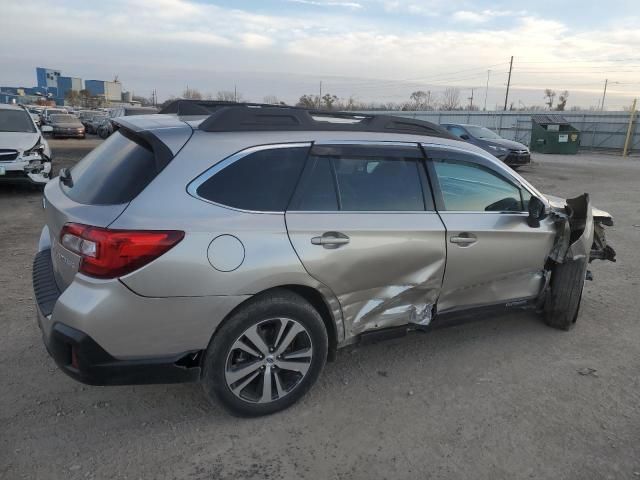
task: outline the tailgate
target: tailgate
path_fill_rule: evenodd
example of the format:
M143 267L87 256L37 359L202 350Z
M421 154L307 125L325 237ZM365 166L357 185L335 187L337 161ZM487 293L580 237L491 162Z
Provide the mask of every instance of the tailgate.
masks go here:
M52 263L56 282L59 289L63 292L72 281L79 268L80 257L60 245L60 232L65 223L73 222L105 227L114 221L124 210L128 204L108 205L88 205L77 203L64 194L61 188L59 177L47 183L44 194L45 219L50 233Z

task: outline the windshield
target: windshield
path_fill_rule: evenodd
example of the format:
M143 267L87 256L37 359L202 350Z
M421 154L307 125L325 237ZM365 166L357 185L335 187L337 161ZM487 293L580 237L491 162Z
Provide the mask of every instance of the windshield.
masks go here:
M20 110L0 110L0 132L20 132L35 133L36 129L30 116L26 111Z
M465 127L473 137L483 139L501 139L501 137L494 132L485 127L471 126L467 126Z
M51 115L51 121L55 123L80 123L78 118L72 115L64 114L58 114L54 115Z

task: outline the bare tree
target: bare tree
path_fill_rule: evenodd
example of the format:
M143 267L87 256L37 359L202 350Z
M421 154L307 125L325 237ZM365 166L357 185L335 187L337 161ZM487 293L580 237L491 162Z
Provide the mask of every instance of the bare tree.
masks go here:
M556 92L550 89L545 89L543 98L548 99L544 102L548 107L550 111L553 107L554 100L556 96Z
M460 89L453 87L449 87L444 90L442 96L441 110L455 110L459 108L460 102Z
M306 94L301 96L296 105L296 106L306 108L317 108L319 103L319 97L316 95L310 95L312 94L306 95Z
M140 102L141 106L151 106L153 101L149 98L143 96L139 96L133 95L131 100L135 101Z
M263 98L263 102L266 104L277 105L286 105L286 103L280 100L277 96L273 95L268 95Z
M431 92L427 90L427 92L419 90L414 92L410 95L410 99L414 110L431 110Z
M232 91L218 91L216 95L216 100L223 101L234 102L238 102L242 101L242 95L243 94Z
M338 96L334 95L328 93L322 96L321 108L323 108L327 110L332 110L334 106L335 103L338 102Z
M197 89L191 88L187 86L183 92L182 94L182 98L187 99L201 100L203 97L202 95Z
M556 108L557 111L564 111L566 106L569 94L570 93L566 90L562 92L561 92L558 98L558 102Z

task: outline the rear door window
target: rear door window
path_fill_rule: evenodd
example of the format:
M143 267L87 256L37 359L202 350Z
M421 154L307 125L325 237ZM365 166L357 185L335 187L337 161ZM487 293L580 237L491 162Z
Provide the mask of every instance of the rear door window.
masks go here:
M266 212L285 212L304 166L309 147L270 148L251 153L240 158L216 173L200 185L197 189L197 195L205 199L218 204L244 210Z
M150 145L141 139L131 136L125 136L121 131L117 131L101 144L87 155L70 170L73 185L68 185L61 182L62 189L68 197L79 203L97 205L110 205L128 203L140 193L159 173L154 153Z
M316 146L311 153L310 160L290 209L301 211L425 211L425 203L427 208L432 210L431 191L425 191L427 185L421 163L422 159L420 149L411 147L355 146Z

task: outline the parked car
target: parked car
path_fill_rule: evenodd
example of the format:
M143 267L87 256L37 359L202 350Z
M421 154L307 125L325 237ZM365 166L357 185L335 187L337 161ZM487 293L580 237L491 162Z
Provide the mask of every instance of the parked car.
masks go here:
M95 133L104 139L108 138L114 131L114 127L110 117L100 117L91 125L95 131Z
M67 113L66 109L56 108L45 108L42 113L41 117L42 119L43 125L49 125L50 123L50 116L53 115L67 114Z
M460 316L511 308L539 308L547 325L569 330L577 320L588 264L594 258L614 260L615 252L606 244L603 225L612 225L612 216L591 206L588 195L566 200L546 196L486 151L458 140L437 125L405 118L356 114L332 116L288 107L229 106L197 120L184 120L175 114L116 118L118 130L74 167L63 171L45 190L45 219L33 270L38 318L48 350L63 372L82 382L99 385L201 381L207 394L235 414L250 416L269 414L290 406L306 393L339 347L445 323Z
M70 137L85 138L85 128L77 117L69 114L57 114L49 116L49 122L52 129L51 133L53 137Z
M528 147L518 142L502 138L498 134L487 128L481 126L465 124L443 124L442 126L446 128L452 134L487 151L508 165L515 168L531 163L531 156Z
M110 120L106 121L101 120L99 124L94 126L95 131L100 137L104 139L110 136L117 127L113 124L112 119L123 117L143 115L156 114L159 110L154 107L118 107L110 109L108 115Z
M13 105L0 104L0 182L28 182L34 185L44 186L49 180L51 171L51 151L47 142L43 137L31 114L23 108Z
M108 115L103 112L94 112L90 115L88 115L83 123L85 126L87 133L96 134L99 127L104 121L108 119Z

